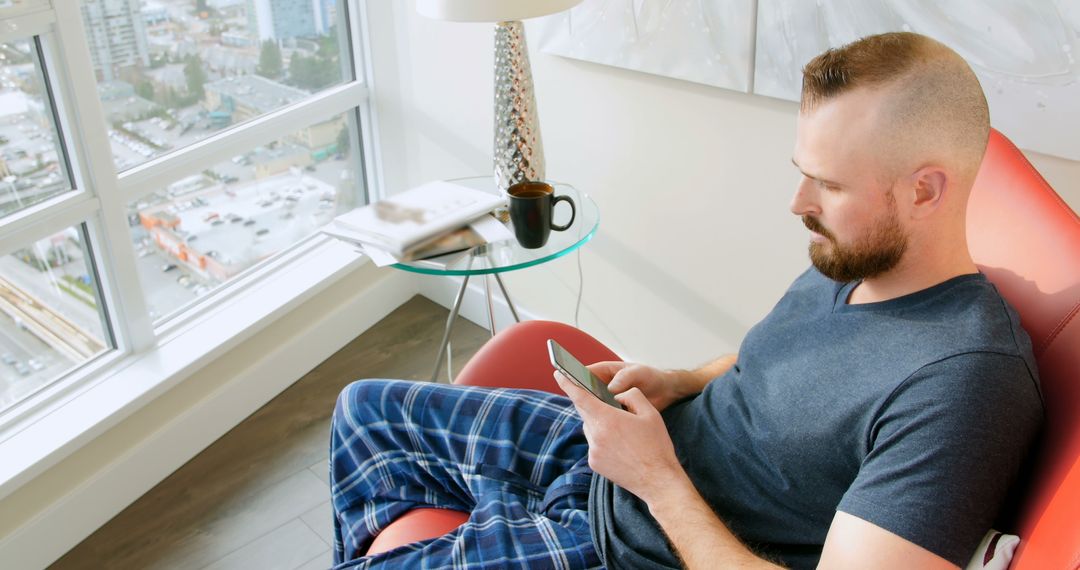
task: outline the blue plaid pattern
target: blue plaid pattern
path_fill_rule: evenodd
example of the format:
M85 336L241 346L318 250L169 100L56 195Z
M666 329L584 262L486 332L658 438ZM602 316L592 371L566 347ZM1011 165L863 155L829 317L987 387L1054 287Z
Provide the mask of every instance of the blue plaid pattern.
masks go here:
M455 386L396 380L362 380L348 385L339 396L332 421L330 471L335 536L334 569L503 569L507 568L552 569L603 568L590 536L587 503L592 472L587 465L587 444L579 417L567 397L536 391ZM385 526L409 510L418 507L455 509L471 513L466 523L448 535L402 546L373 556L357 558Z

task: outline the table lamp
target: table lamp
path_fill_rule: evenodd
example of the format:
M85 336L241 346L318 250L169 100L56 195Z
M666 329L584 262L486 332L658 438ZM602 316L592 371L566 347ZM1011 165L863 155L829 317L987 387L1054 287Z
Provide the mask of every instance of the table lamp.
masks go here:
M569 9L582 0L417 0L417 11L422 15L436 19L464 22L495 22L495 50L494 177L497 188L503 192L514 183L529 180L543 180L545 176L545 163L527 47L522 19L548 15Z

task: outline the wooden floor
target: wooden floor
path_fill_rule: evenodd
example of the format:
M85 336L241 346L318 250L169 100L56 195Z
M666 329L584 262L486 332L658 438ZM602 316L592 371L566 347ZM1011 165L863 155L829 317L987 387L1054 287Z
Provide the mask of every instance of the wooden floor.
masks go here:
M338 393L347 384L359 378L429 379L448 311L444 308L418 295L321 364L167 478L56 562L53 569L282 569L325 569L331 566L331 516L327 470L330 416ZM458 370L489 336L488 331L460 318L453 335L454 369Z

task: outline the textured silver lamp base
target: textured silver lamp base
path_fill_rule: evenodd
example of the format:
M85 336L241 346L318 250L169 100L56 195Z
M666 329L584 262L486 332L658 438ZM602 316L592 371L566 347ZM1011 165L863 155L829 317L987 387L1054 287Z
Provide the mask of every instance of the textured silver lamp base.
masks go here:
M496 186L503 192L514 183L527 180L543 180L545 176L545 163L532 78L523 24L519 21L497 23L495 30L495 78L494 175Z

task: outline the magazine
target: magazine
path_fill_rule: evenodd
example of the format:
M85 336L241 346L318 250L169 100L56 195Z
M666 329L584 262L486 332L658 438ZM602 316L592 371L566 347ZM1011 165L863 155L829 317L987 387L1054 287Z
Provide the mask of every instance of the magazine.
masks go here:
M401 259L410 251L442 241L446 232L466 225L477 218L505 204L505 198L499 195L470 188L452 182L438 181L419 186L366 206L353 210L335 218L334 222L338 227L351 233L353 240L376 246Z

